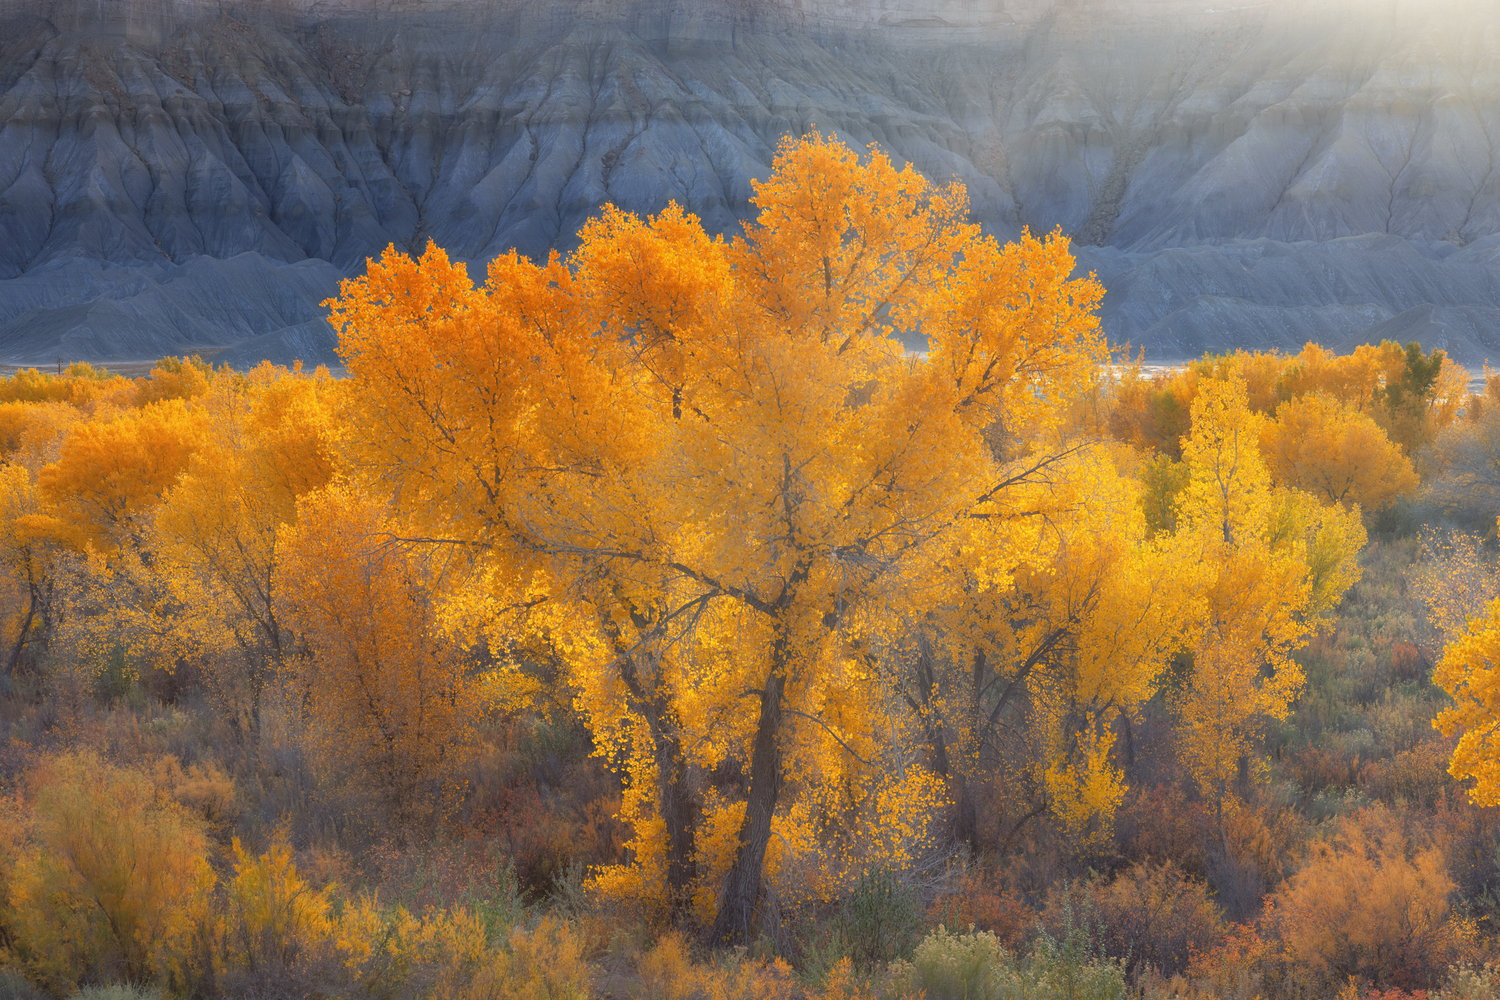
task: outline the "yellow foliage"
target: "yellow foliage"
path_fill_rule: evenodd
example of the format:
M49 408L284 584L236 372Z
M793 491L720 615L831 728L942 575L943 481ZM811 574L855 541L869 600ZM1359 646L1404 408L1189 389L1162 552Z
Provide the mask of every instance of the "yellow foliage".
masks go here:
M1261 720L1284 717L1304 680L1292 654L1326 623L1336 603L1358 577L1356 557L1366 538L1356 513L1322 506L1296 491L1274 486L1258 449L1264 419L1250 410L1243 381L1233 378L1204 381L1193 404L1191 430L1181 449L1189 477L1176 505L1177 530L1167 544L1204 603L1191 641L1192 669L1188 686L1178 697L1179 743L1183 759L1205 792L1222 801L1229 781L1246 759Z
M700 970L695 966L686 941L675 931L669 931L660 937L650 950L640 958L637 970L641 980L643 1000L647 997L663 1000L695 1000L704 992Z
M60 375L42 373L35 369L24 369L7 378L0 378L0 403L14 402L35 403L64 403L81 410L93 411L97 408L132 406L137 392L135 384L124 378L93 367L84 361L69 365Z
M1282 404L1262 432L1261 444L1268 466L1277 482L1307 491L1329 501L1358 506L1371 511L1380 511L1416 489L1419 480L1411 461L1370 416L1327 396L1309 393Z
M569 924L552 917L543 917L534 928L518 927L512 931L504 946L481 960L471 974L443 994L451 1000L587 1000L591 996L589 967L585 960L583 940Z
M206 821L213 830L224 831L239 813L234 780L213 760L205 760L184 766L176 756L164 755L143 763L141 767L156 787Z
M291 848L280 833L265 853L255 857L246 852L237 837L231 843L234 873L226 886L224 911L218 920L219 953L216 957L221 975L228 968L250 972L265 968L272 971L288 968L299 955L315 953L336 939L330 890L312 888L296 870Z
M297 523L278 543L284 554L281 614L307 642L311 654L290 664L308 710L325 767L362 782L411 819L457 790L458 777L474 750L476 728L487 707L481 699L486 688L474 683L475 669L463 651L437 632L432 604L430 566L400 539L399 533L372 499L339 484L306 497L298 505Z
M193 451L205 434L203 418L178 400L167 400L109 418L76 423L68 431L57 460L39 471L39 485L43 498L51 506L62 527L61 536L78 548L92 547L111 554L122 544L135 541L144 527L143 518L187 467Z
M823 990L816 992L799 983L788 966L779 959L768 962L747 958L741 953L719 954L711 961L695 962L687 943L677 931L668 931L636 964L641 987L630 994L639 1000L791 1000L795 997L822 997L828 1000L874 1000L871 995L860 990L847 959L841 960L830 973Z
M9 673L17 669L28 646L33 644L48 615L55 548L33 530L32 518L39 502L35 481L31 472L21 464L0 464L0 659L0 673Z
M1074 262L1060 233L1003 247L979 235L960 185L934 186L914 170L817 134L782 143L769 178L754 184L757 217L737 239L716 240L677 205L646 220L611 208L584 229L574 256L535 264L512 253L493 262L480 289L435 246L415 260L389 250L331 303L354 410L373 432L355 448L367 488L398 491L410 532L463 568L443 601L449 621L481 622L492 649L540 650L560 668L601 753L622 765L638 880L604 872L599 885L666 893L665 910L680 913L704 887L741 924L768 869L817 873L810 890L887 852L897 865L921 839L936 799L933 781L901 779L915 763L881 739L896 714L874 669L875 653L890 641L889 609L920 604L933 587L922 571L985 521L995 536L1026 519L1027 489L1065 446L1056 441L1070 394L1088 387L1106 353L1094 312L1103 291L1092 278L1071 278ZM693 777L709 767L741 773L745 799L699 811ZM902 339L923 334L932 350L909 356Z
M1456 778L1475 781L1469 790L1470 799L1481 805L1500 804L1500 735L1496 725L1497 711L1500 707L1500 600L1492 601L1483 614L1469 624L1466 631L1448 644L1433 673L1433 682L1447 692L1456 703L1441 712L1433 723L1446 736L1459 736L1448 770Z
M1451 643L1459 638L1486 613L1491 603L1500 597L1500 574L1496 573L1493 558L1485 552L1482 538L1471 534L1426 532L1422 539L1422 548L1413 582L1417 595L1426 609L1428 620L1445 643Z
M194 407L209 419L206 434L181 477L158 505L143 545L152 553L151 576L161 582L162 597L149 607L138 604L120 615L137 634L161 633L160 618L170 619L170 643L156 643L159 657L171 663L184 656L202 662L221 708L246 730L257 729L261 696L271 674L283 668L297 645L283 618L280 530L294 519L297 498L326 485L333 476L332 384L325 371L303 377L263 365L244 378L222 373L195 399Z
M63 992L86 980L184 982L195 956L216 879L207 859L208 842L203 823L140 772L118 767L80 750L46 760L28 776L26 802L31 812L30 833L9 881L3 922L13 935L14 951L33 978Z
M197 355L190 357L166 357L157 362L150 371L149 377L142 379L137 398L140 405L167 399L190 399L208 392L212 368Z
M32 402L10 401L0 403L0 459L34 469L56 459L59 443L71 425L82 417L81 412L72 405L62 402Z

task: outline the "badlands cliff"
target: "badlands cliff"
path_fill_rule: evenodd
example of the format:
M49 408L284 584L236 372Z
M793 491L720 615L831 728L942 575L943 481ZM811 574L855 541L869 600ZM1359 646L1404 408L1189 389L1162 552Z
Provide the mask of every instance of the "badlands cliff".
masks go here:
M750 178L765 175L777 139L815 126L860 144L875 142L934 176L962 178L981 222L998 235L1062 226L1109 288L1104 318L1111 335L1164 360L1235 346L1350 345L1363 339L1416 338L1473 363L1500 352L1500 7L1489 0L458 0L0 0L0 363L133 359L196 351L239 363L332 356L319 302L388 243L416 250L431 238L465 260L482 261L515 245L531 255L561 247L603 201L649 212L676 198L721 232L745 217Z

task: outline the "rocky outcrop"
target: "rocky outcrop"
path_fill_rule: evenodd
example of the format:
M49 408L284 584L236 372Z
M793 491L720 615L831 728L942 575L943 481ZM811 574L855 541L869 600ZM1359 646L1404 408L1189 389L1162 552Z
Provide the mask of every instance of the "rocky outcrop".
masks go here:
M388 243L415 250L432 238L462 259L481 262L515 245L531 255L568 247L575 229L606 200L646 212L676 198L720 232L734 230L780 136L816 127L884 147L936 177L958 176L969 186L976 216L997 235L1062 226L1109 288L1104 313L1110 334L1164 360L1230 346L1348 345L1364 337L1417 337L1474 362L1500 346L1500 10L1482 0L631 0L0 0L0 361L111 360L199 350L237 361L329 358L332 343L318 303Z

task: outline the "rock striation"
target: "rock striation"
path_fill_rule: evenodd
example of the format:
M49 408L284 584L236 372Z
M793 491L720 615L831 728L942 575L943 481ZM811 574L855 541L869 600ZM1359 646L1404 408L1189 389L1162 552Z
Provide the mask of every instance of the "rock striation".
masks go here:
M881 146L934 176L963 179L979 220L998 236L1061 226L1106 284L1105 328L1162 361L1235 346L1294 348L1311 339L1341 348L1369 338L1419 339L1472 363L1500 351L1500 11L1490 0L219 0L0 0L0 363L142 359L194 350L236 362L331 359L333 342L319 303L388 244L417 250L431 238L460 258L479 263L514 246L531 255L567 249L576 228L606 200L647 213L676 198L718 231L735 230L781 136L815 127Z

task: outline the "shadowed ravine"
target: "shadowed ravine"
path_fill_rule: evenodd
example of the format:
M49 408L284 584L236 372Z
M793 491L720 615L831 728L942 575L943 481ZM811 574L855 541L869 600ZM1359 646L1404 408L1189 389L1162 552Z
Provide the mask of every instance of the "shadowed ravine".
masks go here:
M956 176L968 184L976 216L999 237L1061 225L1109 290L1104 319L1110 334L1164 360L1232 346L1295 348L1310 338L1340 349L1364 339L1418 339L1475 363L1500 345L1500 15L1487 0L1056 1L788 2L481 3L0 0L0 361L51 363L57 358L139 359L197 350L234 362L330 358L332 339L318 303L388 243L413 250L432 238L458 257L479 262L515 246L532 255L569 247L572 233L606 200L643 212L679 199L716 231L734 230L780 136L817 126L859 143L876 142L935 177Z

